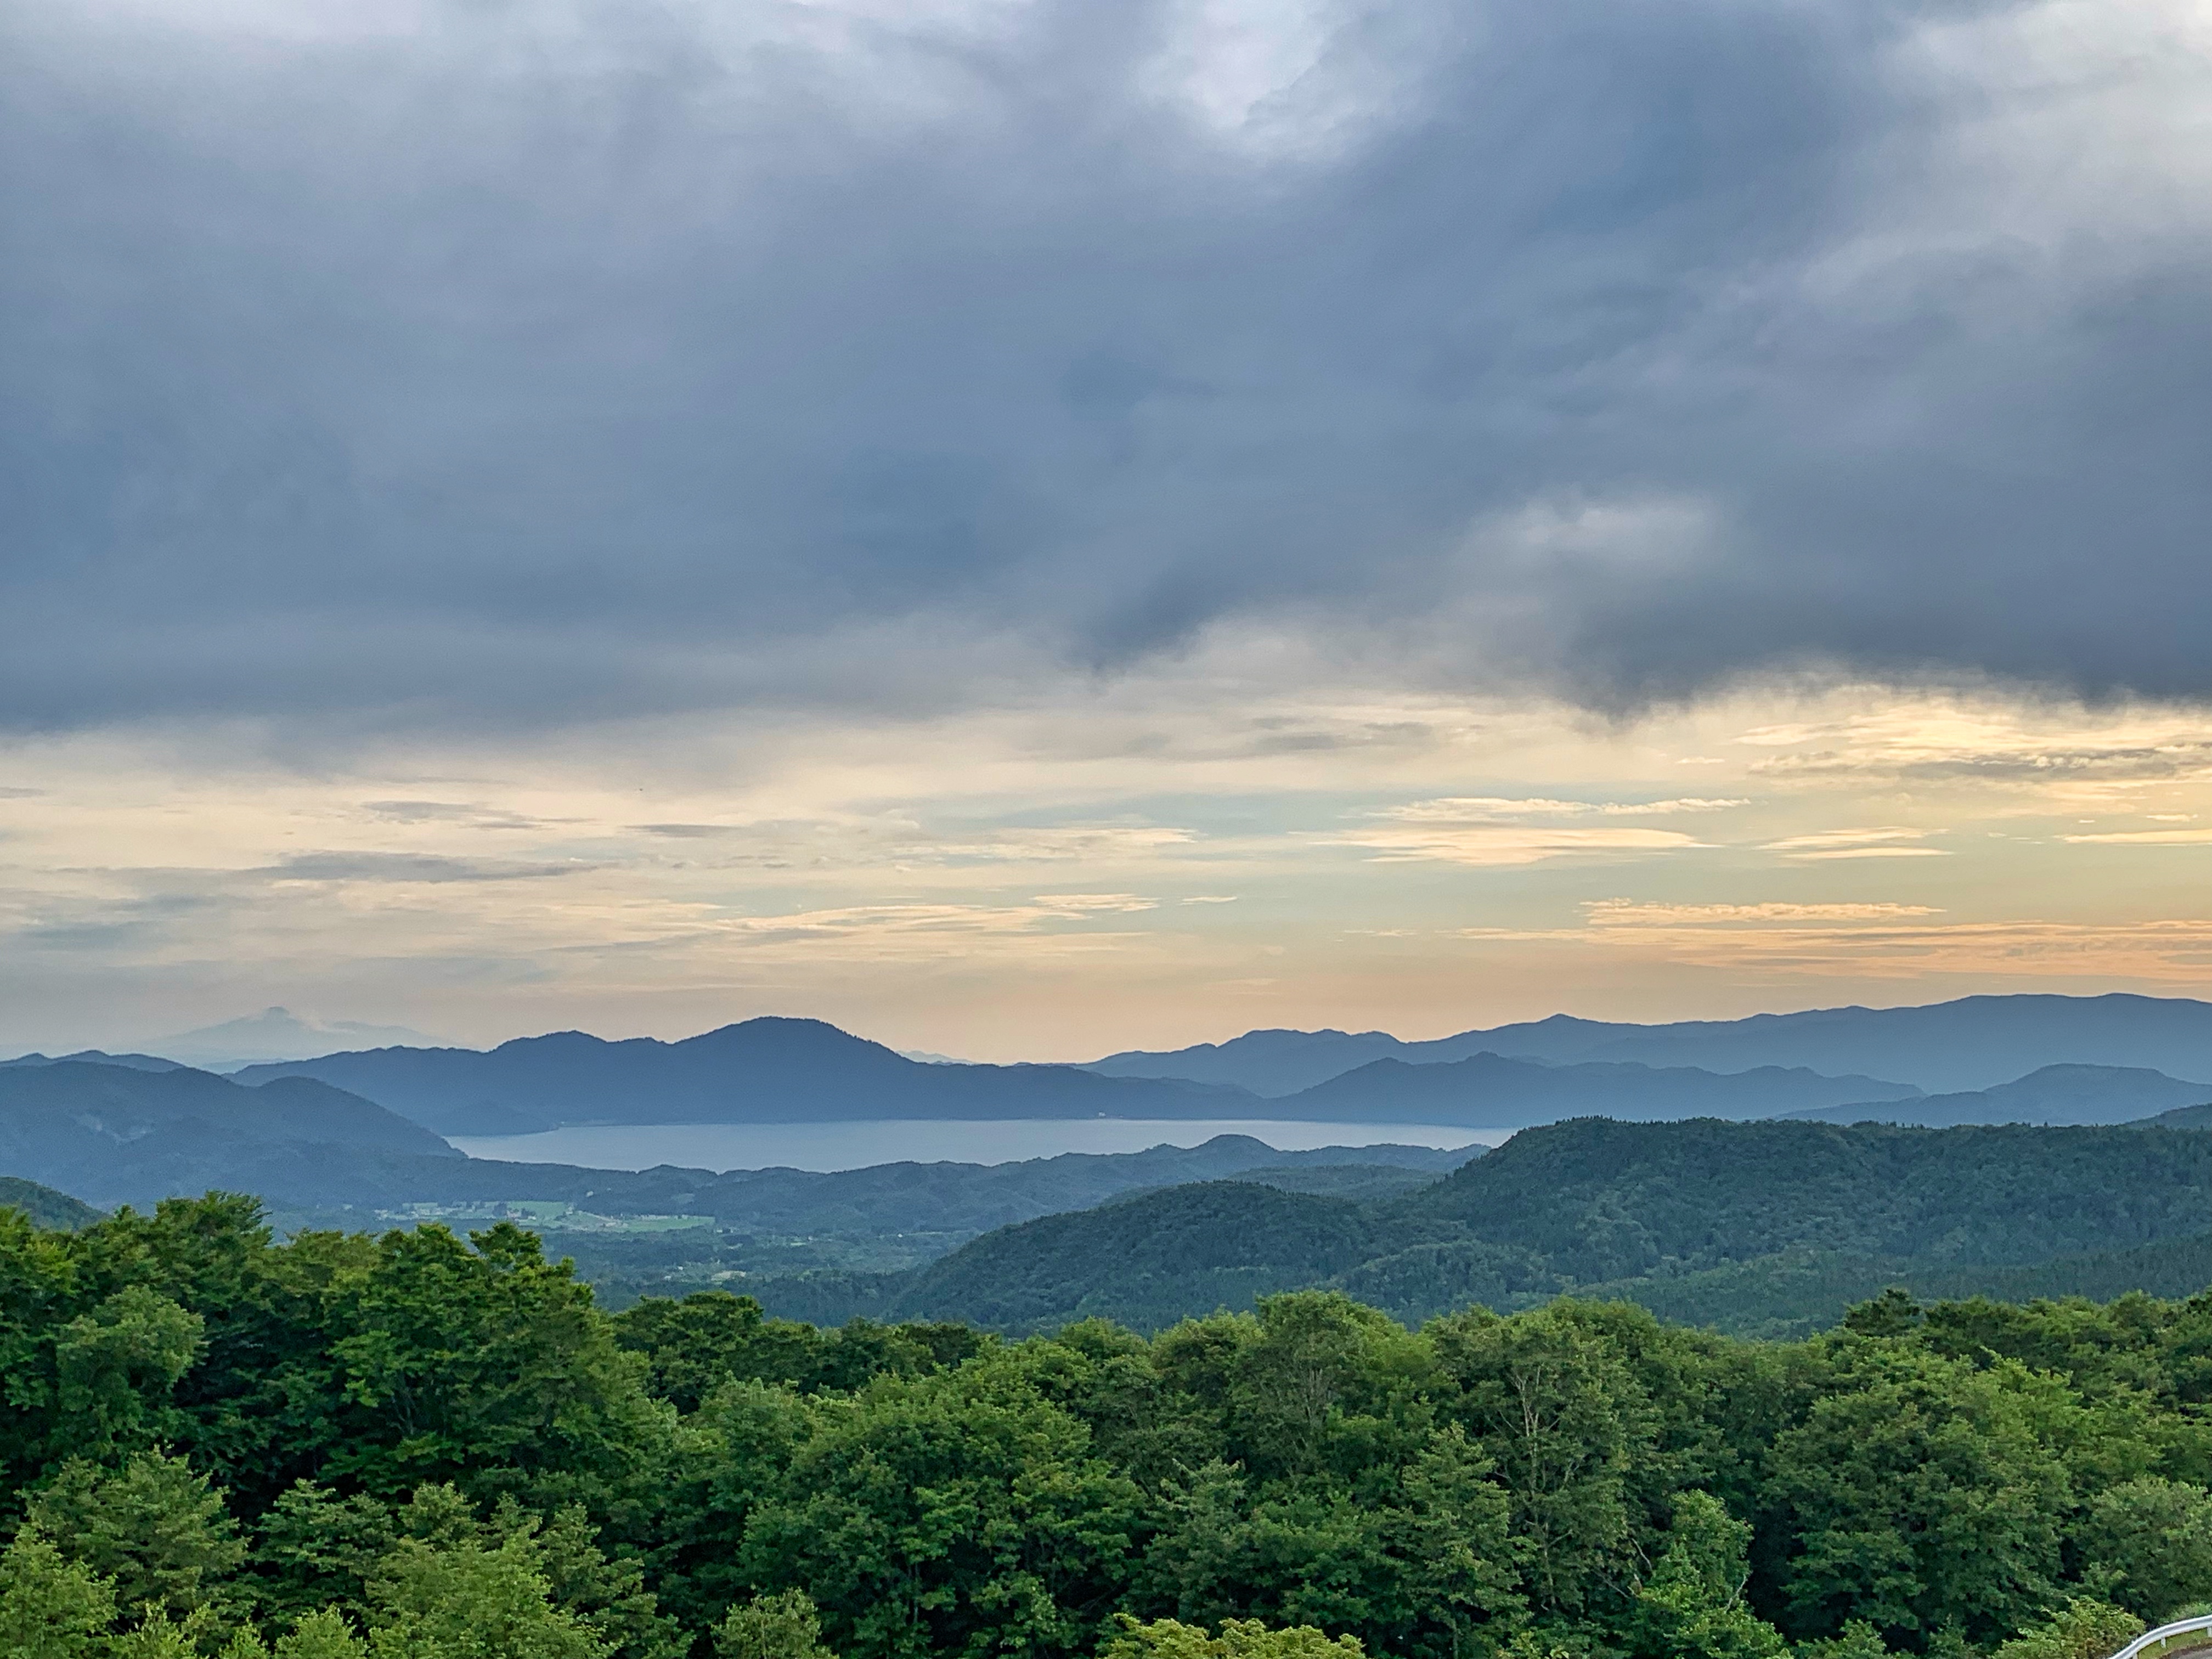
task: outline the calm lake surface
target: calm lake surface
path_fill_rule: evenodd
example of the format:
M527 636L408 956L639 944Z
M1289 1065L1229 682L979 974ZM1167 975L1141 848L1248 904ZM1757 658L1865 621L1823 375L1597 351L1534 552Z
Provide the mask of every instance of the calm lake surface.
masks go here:
M981 1121L896 1120L811 1124L594 1126L501 1137L447 1137L453 1146L474 1158L637 1170L662 1164L719 1171L782 1166L823 1172L901 1161L999 1164L1074 1152L1127 1152L1164 1144L1191 1147L1220 1134L1249 1134L1281 1151L1394 1143L1448 1148L1499 1145L1512 1131L1410 1124L1341 1124L1271 1120L1221 1121L1083 1119Z

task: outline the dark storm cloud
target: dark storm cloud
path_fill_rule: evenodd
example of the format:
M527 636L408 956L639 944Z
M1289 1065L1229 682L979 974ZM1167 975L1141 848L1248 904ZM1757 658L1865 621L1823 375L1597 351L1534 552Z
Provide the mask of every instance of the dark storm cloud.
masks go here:
M2212 691L2197 628L2212 599L2203 441L2212 379L2196 227L2114 207L2173 192L2153 157L2094 191L1975 216L2048 167L2033 123L1993 169L1947 161L1957 125L2014 96L1907 50L1935 14L1857 3L1610 0L1485 8L1402 3L1346 15L1319 61L1230 130L1163 88L1161 65L1194 50L1169 10L1041 0L932 23L850 21L822 9L609 9L586 26L496 4L434 10L419 33L281 42L88 9L20 9L0 46L0 512L6 521L0 717L21 728L198 714L391 726L548 722L776 699L888 703L1010 695L1005 673L1126 665L1227 617L1388 629L1431 618L1422 672L1543 685L1613 706L1808 661L1895 674L1996 674L2088 691ZM1996 7L1942 15L1998 29L2018 13Z

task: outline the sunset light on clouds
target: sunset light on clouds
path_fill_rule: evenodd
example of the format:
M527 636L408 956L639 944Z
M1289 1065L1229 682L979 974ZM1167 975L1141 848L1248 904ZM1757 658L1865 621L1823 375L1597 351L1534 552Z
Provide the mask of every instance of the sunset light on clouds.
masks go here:
M275 1004L478 1043L559 1026L673 1036L760 1012L816 1015L890 1043L990 1059L1073 1058L1295 1024L1434 1034L1549 1013L1655 1020L2020 989L2197 994L2212 977L2212 526L2202 452L2212 386L2201 255L2212 211L2212 60L2203 8L2168 0L2047 0L1960 8L1163 3L1105 9L1036 0L622 9L100 2L13 15L0 53L0 357L10 529L0 578L0 1042L122 1046Z
M2072 713L2019 703L1849 688L1796 700L1799 737L1777 744L1772 697L1727 697L1615 726L1553 706L1347 697L1334 708L1285 697L1199 707L1183 687L1125 681L1056 707L896 723L689 720L651 729L573 732L528 750L357 752L336 774L109 734L26 742L12 751L7 801L10 1017L100 1039L283 1000L477 1041L559 1023L675 1035L735 1011L817 1013L894 1042L1014 1059L1214 1038L1253 1025L1382 1024L1414 1036L1552 1012L1652 1019L2001 989L2190 991L2212 962L2212 918L2191 848L2159 819L2212 815L2205 727L2175 712ZM1709 795L1657 794L1689 769ZM1941 851L1942 858L1834 858L1832 854Z

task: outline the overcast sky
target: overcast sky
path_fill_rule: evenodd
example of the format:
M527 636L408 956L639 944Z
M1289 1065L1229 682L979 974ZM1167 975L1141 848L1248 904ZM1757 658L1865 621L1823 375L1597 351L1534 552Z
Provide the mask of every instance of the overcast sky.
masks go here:
M1295 1023L1436 1032L1553 1011L1654 1018L2018 988L2202 993L2212 976L2212 22L2191 0L1105 5L1030 0L777 5L89 0L0 21L0 1047L141 1041L276 1003L477 1042L559 1025L672 1035L756 1012L818 1013L908 1047L1061 1058Z

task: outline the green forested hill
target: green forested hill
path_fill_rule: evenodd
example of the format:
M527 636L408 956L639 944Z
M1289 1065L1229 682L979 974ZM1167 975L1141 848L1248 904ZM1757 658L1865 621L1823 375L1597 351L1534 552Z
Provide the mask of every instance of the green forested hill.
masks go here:
M1247 1182L1216 1182L1175 1188L1073 1214L1048 1217L994 1232L911 1274L893 1293L889 1307L899 1316L960 1320L993 1328L1024 1330L1093 1316L1151 1328L1172 1322L1191 1310L1249 1306L1261 1294L1326 1279L1375 1251L1380 1233L1368 1210L1351 1201Z
M1164 1145L1133 1153L1072 1153L1001 1164L896 1163L826 1173L780 1168L715 1174L665 1166L635 1174L473 1161L461 1172L483 1198L561 1198L594 1215L686 1214L711 1218L717 1224L656 1232L561 1231L557 1241L613 1306L674 1285L696 1289L739 1275L773 1277L777 1310L804 1318L880 1312L890 1275L936 1259L985 1231L1048 1215L1080 1211L1139 1192L1224 1178L1364 1200L1395 1197L1431 1182L1481 1150L1381 1145L1284 1152L1249 1136L1223 1134L1189 1148ZM360 1210L306 1217L306 1224L342 1229L400 1218ZM447 1218L481 1224L489 1205L452 1204Z
M0 1206L20 1211L38 1226L49 1229L76 1229L98 1219L100 1212L72 1196L30 1181L11 1176L0 1176Z
M1403 1204L1399 1214L1459 1222L1474 1238L1527 1248L1577 1279L1595 1280L1747 1259L1797 1247L1967 1263L2022 1263L2066 1254L2118 1249L2212 1229L2212 1136L2112 1128L2061 1128L2003 1126L1934 1129L1801 1122L1636 1124L1588 1120L1526 1132Z
M1225 1178L1237 1181L1256 1182L1284 1190L1373 1202L1397 1197L1432 1186L1441 1176L1482 1150L1475 1147L1449 1155L1450 1162L1428 1170L1381 1164L1271 1164L1243 1171Z
M2124 1128L1966 1127L1940 1130L1792 1121L1628 1124L1593 1118L1522 1132L1502 1147L1408 1194L1361 1205L1285 1194L1263 1200L1216 1183L1188 1187L989 1234L903 1279L854 1282L846 1304L829 1280L759 1287L769 1305L830 1316L843 1307L1031 1330L1096 1311L1149 1328L1295 1285L1329 1285L1413 1321L1476 1303L1505 1309L1587 1288L1650 1304L1675 1316L1741 1330L1800 1331L1893 1283L1930 1285L1953 1295L2000 1290L2008 1273L2069 1258L2082 1287L2185 1289L2192 1256L2175 1243L2212 1232L2212 1135Z
M2174 1109L2139 1122L2132 1127L2180 1130L2197 1130L2212 1129L2212 1103Z

